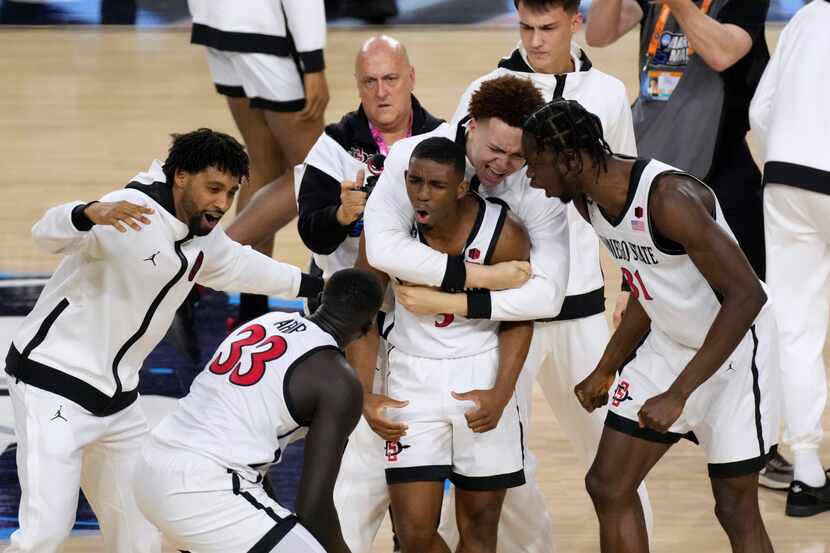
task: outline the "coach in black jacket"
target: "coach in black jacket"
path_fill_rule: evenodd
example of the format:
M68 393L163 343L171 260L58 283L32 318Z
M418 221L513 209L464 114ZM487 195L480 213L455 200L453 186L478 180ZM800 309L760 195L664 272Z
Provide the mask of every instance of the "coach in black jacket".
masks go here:
M337 123L329 125L310 151L304 163L295 170L294 178L299 208L299 233L304 243L313 253L315 262L327 276L340 269L353 266L362 229L361 217L368 193L361 190L368 181L369 186L382 169L382 160L396 140L432 131L443 122L425 110L412 94L415 82L415 73L403 44L392 38L384 35L376 35L367 40L358 52L355 73L361 104L357 111L348 113ZM256 195L252 201L227 230L229 236L244 244L257 243L274 231L268 216L271 198L267 187Z

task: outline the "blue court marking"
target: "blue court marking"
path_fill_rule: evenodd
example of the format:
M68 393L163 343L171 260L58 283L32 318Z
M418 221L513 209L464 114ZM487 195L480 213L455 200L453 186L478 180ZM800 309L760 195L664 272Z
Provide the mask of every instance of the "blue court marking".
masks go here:
M175 369L167 367L154 367L149 369L150 373L155 374L164 375L168 375L175 374Z
M269 297L269 307L274 309L300 311L303 310L303 304L302 300L290 300L274 297ZM228 303L231 305L239 305L240 297L238 293L228 293Z
M29 279L47 279L51 277L51 274L47 273L24 273L0 272L0 280L6 280Z

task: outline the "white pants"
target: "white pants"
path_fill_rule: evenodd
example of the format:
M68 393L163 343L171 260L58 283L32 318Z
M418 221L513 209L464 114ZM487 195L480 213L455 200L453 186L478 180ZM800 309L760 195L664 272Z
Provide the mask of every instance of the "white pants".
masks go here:
M252 551L275 553L325 553L324 547L297 521L295 516L268 496L260 482L250 482L198 453L164 446L151 436L140 453L133 480L136 501L149 520L153 522L176 548L194 553L241 553Z
M767 268L767 283L774 302L779 329L783 398L784 442L794 449L818 449L823 436L821 419L827 400L826 370L823 355L830 309L830 196L784 185L768 184L764 191L764 210Z
M19 511L19 529L13 533L6 553L30 552L49 553L62 551L62 545L74 525L80 488L84 491L99 521L106 551L122 553L148 553L161 551L161 536L157 529L146 520L136 505L132 492L131 481L136 459L148 427L138 401L116 414L98 418L75 403L55 394L9 379L9 389L14 411L17 446L17 465L22 494Z

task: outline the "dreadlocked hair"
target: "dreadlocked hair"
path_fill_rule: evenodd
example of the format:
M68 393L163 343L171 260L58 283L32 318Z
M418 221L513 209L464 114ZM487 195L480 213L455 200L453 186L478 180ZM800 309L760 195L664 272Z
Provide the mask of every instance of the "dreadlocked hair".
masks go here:
M581 173L584 167L580 152L588 152L596 169L596 178L599 178L600 170L607 171L607 159L613 152L603 136L602 122L595 114L588 112L579 102L559 98L550 102L530 115L523 127L523 132L534 137L537 150L551 150L557 162L561 154L570 154L577 164L577 172Z
M167 182L172 184L177 171L182 170L192 174L198 173L211 167L231 175L241 181L249 176L249 159L244 147L232 136L206 128L200 128L194 131L183 134L171 134L173 140L163 167Z

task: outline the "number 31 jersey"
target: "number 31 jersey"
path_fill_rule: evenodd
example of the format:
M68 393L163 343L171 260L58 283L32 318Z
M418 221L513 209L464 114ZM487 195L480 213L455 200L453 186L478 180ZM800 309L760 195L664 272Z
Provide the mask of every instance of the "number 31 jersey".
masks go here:
M686 174L676 168L655 160L636 160L632 173L627 204L618 220L613 220L603 212L597 204L589 199L587 203L590 222L611 256L622 269L623 277L630 286L632 296L639 301L655 327L680 344L693 348L701 346L721 306L718 296L680 244L655 235L649 208L649 201L653 186L660 176L670 173ZM715 198L715 221L735 241L734 235L726 222L719 204Z
M287 444L306 436L308 422L299 419L286 392L293 370L310 355L324 349L338 350L335 339L311 321L298 314L273 312L256 319L234 331L225 339L204 369L193 382L189 394L180 400L176 411L164 419L152 433L156 440L171 447L186 449L203 455L253 481L266 471L269 465L279 461Z

